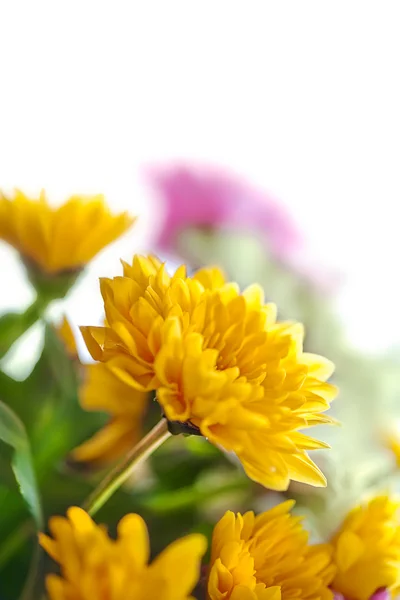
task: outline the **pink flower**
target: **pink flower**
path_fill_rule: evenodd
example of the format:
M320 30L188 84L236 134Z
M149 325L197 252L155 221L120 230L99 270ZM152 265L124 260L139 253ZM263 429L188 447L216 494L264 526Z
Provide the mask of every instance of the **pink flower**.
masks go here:
M371 596L370 600L389 600L391 599L391 595L389 590L383 588L379 590L372 596ZM340 593L334 592L334 600L346 600L344 596Z
M372 600L390 600L391 598L391 594L389 590L383 588L379 590L369 599Z
M222 228L258 232L274 256L280 259L285 259L297 251L302 245L302 236L291 218L284 208L269 195L254 188L242 181L221 171L209 168L196 168L177 165L170 168L151 169L149 173L149 182L161 197L164 219L156 241L157 247L167 252L174 252L178 235L182 230L195 227Z
M223 229L250 232L258 236L275 259L321 290L330 293L336 288L339 280L338 275L319 265L314 260L315 252L310 252L301 233L291 217L283 206L268 194L253 187L244 181L215 168L176 165L168 167L154 167L147 170L147 179L157 194L159 201L158 211L161 215L160 229L154 232L154 241L156 249L172 256L179 256L179 236L181 232L194 228L206 228L216 231Z

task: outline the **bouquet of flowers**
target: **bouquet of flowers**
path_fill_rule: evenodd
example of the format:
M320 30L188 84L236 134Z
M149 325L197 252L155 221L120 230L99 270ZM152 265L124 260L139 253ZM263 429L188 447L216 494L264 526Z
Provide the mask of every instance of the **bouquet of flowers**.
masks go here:
M397 358L367 357L344 345L341 327L329 300L337 279L324 276L308 258L301 235L279 203L242 182L216 171L179 168L148 171L165 216L148 255L135 255L115 267L115 277L99 279L104 312L97 323L54 322L49 315L49 304L67 297L86 265L98 252L132 227L135 219L127 214L112 215L102 196L69 198L60 208L51 207L44 193L32 200L21 192L0 197L0 238L17 249L37 297L23 313L4 313L0 318L0 351L3 365L11 348L36 321L43 321L45 329L42 353L29 376L20 382L0 369L0 598L30 600L294 600L380 600L394 598L400 591L400 503L395 494L400 443L395 434L381 436L395 396ZM91 358L81 357L76 345L81 335ZM380 393L389 399L379 410L373 408ZM320 354L328 354L337 364L336 380L332 384L333 362ZM361 374L366 377L359 393L356 381ZM329 410L339 388L343 397ZM173 269L168 265L179 258L185 263ZM305 346L303 321L309 332Z

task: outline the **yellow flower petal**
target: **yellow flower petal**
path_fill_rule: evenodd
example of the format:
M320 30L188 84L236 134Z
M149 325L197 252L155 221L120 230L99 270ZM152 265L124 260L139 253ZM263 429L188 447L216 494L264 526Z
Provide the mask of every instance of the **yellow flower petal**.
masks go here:
M129 385L116 376L106 364L97 363L91 365L83 366L83 383L79 391L79 399L82 407L89 411L104 411L110 415L110 421L90 439L85 441L72 451L71 456L73 460L97 464L101 464L116 460L121 457L138 442L142 434L143 421L148 405L148 394Z
M162 572L164 577L168 576L177 598L186 597L192 590L196 584L199 578L199 569L200 561L206 550L207 546L206 540L203 535L193 534L182 539L172 543L155 559L150 567L153 573ZM185 568L181 567L185 564Z
M203 536L195 534L174 542L167 548L149 565L149 543L146 525L139 515L126 515L119 523L117 540L110 539L102 527L96 525L82 509L73 507L68 510L67 519L60 517L51 519L50 528L54 539L41 534L39 539L44 548L60 564L61 576L48 575L46 582L47 592L50 600L129 600L190 600L189 594L198 581L201 559L206 549L207 543Z
M78 358L77 344L75 338L71 325L68 320L66 316L64 316L62 322L57 328L57 333L64 344L69 356L72 358Z
M361 557L364 552L364 544L358 535L351 531L345 531L337 538L337 543L335 556L337 565L340 571L348 571L355 562Z
M328 587L334 574L330 570L332 552L328 545L311 546L308 542L308 534L302 527L298 518L289 514L294 502L288 501L254 518L254 513L238 514L227 512L214 528L208 587L209 600L278 600L286 598L305 598L309 600L332 599L333 595Z
M325 485L325 479L306 454L307 450L319 449L327 446L298 432L320 423L332 423L332 418L320 414L328 409L337 389L325 382L332 369L331 363L321 357L303 352L303 326L298 323L277 323L275 306L264 304L264 292L258 285L251 286L241 294L236 284L227 283L219 269L202 269L189 278L182 267L171 276L156 258L135 256L131 265L123 264L124 276L101 282L108 327L100 328L91 327L81 329L88 348L94 358L103 362L125 384L142 391L154 390L165 415L171 421L186 421L194 425L216 445L237 454L249 476L259 483L276 490L286 490L291 479L319 486Z
M127 213L112 215L106 205L103 196L72 196L60 208L54 208L49 204L43 190L38 199L30 199L17 189L12 200L0 193L0 237L16 248L24 258L33 263L47 274L55 274L63 271L79 269L91 260L104 247L115 240L131 227L134 221Z
M378 589L385 588L391 590L393 598L400 581L400 503L385 496L380 496L374 498L364 505L357 507L348 514L341 527L331 541L337 572L331 585L335 591L341 593L346 598L351 598L355 600L369 600Z

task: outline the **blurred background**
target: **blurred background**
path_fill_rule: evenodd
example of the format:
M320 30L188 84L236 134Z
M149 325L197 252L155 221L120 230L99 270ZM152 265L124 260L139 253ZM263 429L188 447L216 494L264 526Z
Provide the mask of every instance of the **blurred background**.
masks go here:
M120 275L119 257L130 260L134 252L156 252L172 266L182 261L192 268L217 263L244 286L256 281L263 285L268 299L278 303L281 318L302 320L306 325L308 350L325 354L337 364L336 383L342 388L335 413L347 426L318 436L336 444L331 464L322 467L334 475L345 454L349 473L330 477L338 497L350 480L354 489L375 482L376 472L392 472L395 460L382 443L382 432L398 418L400 347L400 287L398 283L399 234L398 229L400 136L399 35L400 6L395 0L380 2L261 1L143 2L18 2L0 3L0 187L9 193L16 187L33 196L44 187L55 205L74 193L104 193L112 211L127 210L139 218L132 230L93 260L66 299L52 304L47 315L56 322L66 313L75 331L78 325L99 323L103 315L97 277ZM0 241L0 313L25 309L35 298L15 251ZM1 371L19 382L27 378L42 351L44 323L36 323L2 360ZM89 357L78 339L82 361ZM207 462L193 441L194 454ZM294 485L293 493L306 493Z
M399 311L397 209L400 192L398 165L400 153L400 90L397 82L400 48L398 29L399 9L397 1L379 3L338 1L333 4L314 1L277 3L268 1L240 2L89 2L16 2L0 4L1 35L0 40L1 69L0 158L2 187L36 191L44 186L53 200L62 200L68 193L103 192L113 208L127 208L142 217L130 236L91 264L93 274L115 271L115 258L145 247L159 224L159 213L153 211L152 193L143 185L143 166L168 161L199 161L226 167L252 181L286 205L306 236L311 255L323 270L330 268L341 275L340 306L349 334L360 345L376 350L398 342L400 331ZM1 246L2 284L1 309L25 305L29 293L18 274L11 251ZM100 302L97 292L83 280L68 302L68 311L79 321L86 322Z

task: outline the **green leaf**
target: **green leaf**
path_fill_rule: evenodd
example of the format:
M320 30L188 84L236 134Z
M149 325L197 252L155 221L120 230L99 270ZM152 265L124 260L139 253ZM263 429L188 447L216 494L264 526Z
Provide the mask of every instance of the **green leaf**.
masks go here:
M21 394L21 382L17 381L11 377L0 370L0 396L7 405L12 406L14 402L18 400Z
M69 357L65 347L62 341L57 334L53 326L47 325L45 331L44 353L51 373L64 401L70 402L71 400L76 398L78 383L77 374L73 362Z
M14 412L0 400L0 439L13 448L13 455L11 461L11 465L21 493L33 517L38 530L43 529L43 516L41 503L35 475L29 441L23 424ZM41 595L41 581L39 575L42 558L41 550L36 542L34 554L28 576L20 600L33 600ZM25 536L25 530L20 528L15 531L17 546L20 542L19 535ZM14 537L8 543L10 552L14 549L11 544Z
M10 349L13 344L40 318L43 307L41 302L36 300L22 313L18 313L12 312L4 314L0 316L0 358L2 358Z
M14 449L11 465L22 495L26 502L39 530L43 528L43 517L41 504L33 466L30 445L24 426L20 420L9 407L0 401L0 439L10 446Z
M23 382L26 387L22 397L31 399L35 409L32 419L26 408L17 411L23 420L27 417L26 423L32 445L35 449L34 461L39 482L43 490L47 490L49 478L59 466L60 461L64 463L72 449L88 438L104 424L105 418L104 413L93 413L83 410L79 403L78 390L81 375L84 367L70 358L63 343L52 325L47 325L45 331L45 342L42 356L32 375L27 382Z

